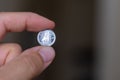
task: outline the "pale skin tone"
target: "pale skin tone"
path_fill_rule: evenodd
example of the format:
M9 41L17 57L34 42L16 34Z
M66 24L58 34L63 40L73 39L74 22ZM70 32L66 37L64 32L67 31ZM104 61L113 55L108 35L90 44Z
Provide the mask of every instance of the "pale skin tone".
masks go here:
M30 80L41 73L46 67L48 67L53 60L55 55L54 49L52 47L48 47L38 46L28 49L24 51L23 52L21 48L18 44L12 43L6 43L4 44L0 44L0 80ZM11 32L21 32L25 30L33 32L38 32L45 29L53 29L55 25L54 22L37 14L29 12L6 12L4 13L0 13L0 40L2 40L6 34L6 33Z

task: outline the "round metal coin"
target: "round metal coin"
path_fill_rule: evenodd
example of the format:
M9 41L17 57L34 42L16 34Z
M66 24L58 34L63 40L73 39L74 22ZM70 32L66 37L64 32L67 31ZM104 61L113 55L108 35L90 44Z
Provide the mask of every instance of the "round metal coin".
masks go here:
M51 30L42 30L44 31L40 31L37 36L37 40L40 45L45 46L52 46L54 43L56 39L56 37L55 33Z

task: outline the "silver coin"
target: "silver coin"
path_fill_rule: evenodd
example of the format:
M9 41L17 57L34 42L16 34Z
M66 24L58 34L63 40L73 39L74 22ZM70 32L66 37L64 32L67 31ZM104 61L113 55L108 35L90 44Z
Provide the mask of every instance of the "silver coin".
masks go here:
M37 36L37 40L40 45L45 46L52 46L54 43L56 39L56 37L55 33L51 30L43 30L45 31L40 31Z

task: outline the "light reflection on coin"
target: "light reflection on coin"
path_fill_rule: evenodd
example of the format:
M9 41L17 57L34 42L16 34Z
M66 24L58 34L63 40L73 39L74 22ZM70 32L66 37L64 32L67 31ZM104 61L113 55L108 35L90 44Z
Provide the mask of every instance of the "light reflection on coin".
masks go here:
M45 46L52 46L54 43L56 39L56 37L55 33L51 30L43 30L45 31L40 31L37 36L37 40L40 45Z

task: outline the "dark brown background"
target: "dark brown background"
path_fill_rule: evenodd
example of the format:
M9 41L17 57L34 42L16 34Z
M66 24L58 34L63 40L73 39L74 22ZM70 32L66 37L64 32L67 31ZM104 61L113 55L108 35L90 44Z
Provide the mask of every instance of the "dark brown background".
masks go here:
M6 11L11 11L9 12L16 11L25 11L34 12L44 16L56 22L56 27L54 30L57 36L57 38L56 43L52 46L55 48L56 52L56 57L53 63L44 71L42 75L34 79L37 80L95 80L119 80L120 78L119 74L120 74L119 66L120 54L119 56L120 48L120 44L119 42L120 38L119 34L120 16L119 18L120 12L119 5L120 1L118 0L0 0L0 10L1 12ZM36 45L39 45L36 40L36 37L37 33L33 33L24 31L26 32L18 33L9 33L7 36L3 41L4 42L16 42L20 44L23 48L24 49L29 48Z

